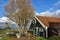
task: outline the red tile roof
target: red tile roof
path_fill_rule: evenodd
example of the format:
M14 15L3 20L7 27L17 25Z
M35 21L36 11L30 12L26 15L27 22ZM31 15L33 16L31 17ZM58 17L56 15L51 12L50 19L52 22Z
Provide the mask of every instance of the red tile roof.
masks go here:
M37 16L37 17L45 26L49 26L49 22L56 22L60 23L60 18L49 17L43 16Z

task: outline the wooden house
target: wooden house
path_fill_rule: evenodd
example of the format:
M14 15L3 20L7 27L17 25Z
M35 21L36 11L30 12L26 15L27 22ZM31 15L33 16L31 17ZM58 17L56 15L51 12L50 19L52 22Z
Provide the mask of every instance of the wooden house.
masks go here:
M36 36L46 37L46 38L50 37L54 35L58 35L58 30L54 28L57 28L58 27L59 29L60 25L60 18L49 17L41 16L35 16L35 17L30 26L29 31L30 33Z

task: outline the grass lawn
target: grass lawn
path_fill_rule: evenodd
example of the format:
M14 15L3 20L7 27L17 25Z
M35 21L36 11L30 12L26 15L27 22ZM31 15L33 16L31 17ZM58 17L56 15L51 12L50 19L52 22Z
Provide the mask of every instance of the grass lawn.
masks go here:
M0 34L4 34L5 32L5 30L0 30Z
M36 39L34 40L48 40L46 38L40 37L36 37ZM0 30L0 34L5 34L6 31L10 31L8 30ZM11 38L15 40L17 39L15 38ZM23 39L28 39L26 38L20 38ZM18 40L20 40L19 38ZM4 37L4 39L5 39L5 38Z
M48 40L46 38L40 37L36 37L36 40Z

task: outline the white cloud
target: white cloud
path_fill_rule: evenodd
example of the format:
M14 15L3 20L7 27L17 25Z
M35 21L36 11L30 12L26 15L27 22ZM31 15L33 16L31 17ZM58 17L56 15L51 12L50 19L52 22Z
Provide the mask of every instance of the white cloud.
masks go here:
M55 11L54 16L55 17L59 17L60 19L60 10L56 10L58 11Z
M35 11L36 15L40 15L41 14Z
M56 2L58 3L55 3L55 5L60 5L60 1Z
M41 12L40 15L43 16L51 16L55 13L53 13L49 11L44 11L46 12Z
M4 26L6 22L7 22L10 28L13 29L18 29L19 27L15 22L6 17L2 17L1 19L0 17L0 29L3 29L7 27ZM4 24L1 24L2 23Z
M0 19L5 20L10 19L6 17L3 17L1 18Z
M39 13L36 12L36 15L43 16L55 17L60 17L60 10L57 10L54 12L47 11Z
M60 5L60 1L59 0L56 4L55 2L55 6L56 6Z
M3 18L0 18L0 22L5 22L10 18L5 17L1 17Z
M50 11L54 9L52 8L49 9L49 10L46 11Z

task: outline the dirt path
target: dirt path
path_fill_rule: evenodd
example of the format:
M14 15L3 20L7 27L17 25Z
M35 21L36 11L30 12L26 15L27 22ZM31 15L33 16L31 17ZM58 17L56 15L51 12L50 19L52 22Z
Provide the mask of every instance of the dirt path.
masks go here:
M29 37L31 38L25 37L18 38L12 37L11 36L11 40L35 40L35 37Z

